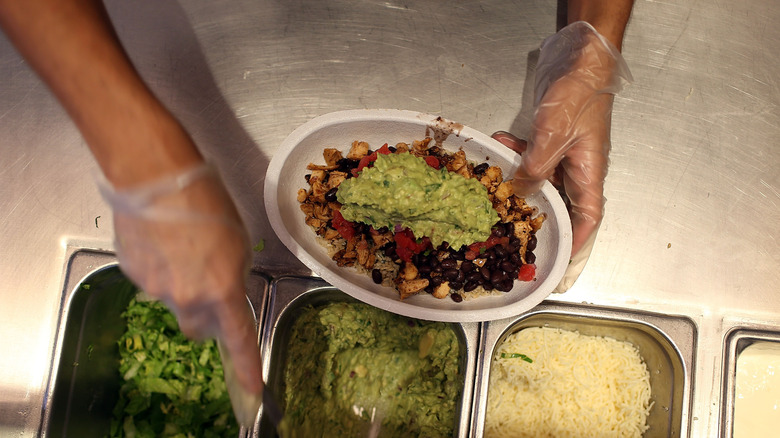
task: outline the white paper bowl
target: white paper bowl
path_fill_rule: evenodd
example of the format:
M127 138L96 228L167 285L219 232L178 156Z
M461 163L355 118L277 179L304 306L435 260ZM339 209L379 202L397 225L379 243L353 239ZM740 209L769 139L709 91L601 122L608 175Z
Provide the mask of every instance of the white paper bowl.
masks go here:
M314 231L306 224L297 197L298 189L308 188L305 178L308 163L324 164L322 153L326 147L336 148L346 153L354 140L367 141L373 150L386 143L410 142L443 133L450 133L443 142L444 148L450 151L465 150L468 159L500 166L506 176L512 175L520 156L485 134L437 116L404 110L380 109L376 110L350 110L331 113L313 119L293 131L282 143L269 164L264 189L265 205L272 227L287 248L315 273L331 284L357 299L390 312L421 319L451 322L469 322L501 319L528 311L546 298L562 278L569 260L572 237L570 221L565 205L554 187L547 182L541 191L525 200L547 216L542 228L537 232L538 244L534 252L536 256L536 280L529 282L516 281L512 291L500 295L456 302L449 298L438 299L427 293L422 293L401 301L397 291L390 287L376 285L369 276L347 267L338 267L317 240Z

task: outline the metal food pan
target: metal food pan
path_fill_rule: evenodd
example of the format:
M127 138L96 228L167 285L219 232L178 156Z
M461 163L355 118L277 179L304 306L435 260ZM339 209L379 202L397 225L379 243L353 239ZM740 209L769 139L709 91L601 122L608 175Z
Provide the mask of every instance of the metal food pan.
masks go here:
M491 362L495 350L509 335L526 328L543 326L579 332L584 335L609 337L634 344L644 359L650 373L653 406L649 415L647 437L683 437L688 435L693 364L695 359L696 325L686 317L673 317L655 314L585 306L545 302L533 310L518 317L484 323L481 338L482 354L479 358L475 388L472 437L483 437L488 394Z
M88 250L77 250L69 257L65 270L65 275L54 355L45 401L40 436L91 438L108 436L113 410L118 397L121 380L118 369L119 353L117 342L126 329L126 322L121 316L132 298L138 293L138 288L127 279L118 268L115 254ZM268 282L263 276L252 274L247 281L247 294L259 321L264 311Z
M267 386L272 390L283 408L284 381L283 375L289 337L289 330L295 320L307 306L318 306L333 302L356 302L357 300L318 278L300 277L281 277L272 281L266 317L261 339L264 365L264 374ZM463 388L458 405L457 422L455 429L455 437L469 437L470 420L474 375L478 355L479 323L451 323L460 343L460 368L463 375ZM269 419L263 416L262 408L253 432L255 436L266 438L277 436Z
M737 360L740 354L751 345L758 342L772 342L780 344L780 332L756 328L736 327L727 333L724 344L722 375L722 391L720 417L720 437L729 437L733 435L736 374Z

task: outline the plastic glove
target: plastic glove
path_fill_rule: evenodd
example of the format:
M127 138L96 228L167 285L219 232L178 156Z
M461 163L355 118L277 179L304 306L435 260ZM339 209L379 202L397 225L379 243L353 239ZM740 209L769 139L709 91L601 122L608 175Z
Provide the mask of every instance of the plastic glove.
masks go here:
M216 171L209 165L203 164L187 171L129 190L115 190L104 183L100 186L104 196L114 209L116 249L120 267L131 280L150 295L164 302L176 315L183 333L188 337L198 339L216 337L227 350L232 358L236 377L246 390L256 394L262 392L261 365L255 322L249 309L244 285L249 269L250 250L247 233L231 199Z
M493 137L523 155L523 159L514 176L513 184L517 195L526 196L539 190L547 179L564 191L569 201L573 232L572 258L566 273L555 292L563 292L569 289L581 272L590 254L603 216L605 200L603 193L610 148L610 128L613 96L632 78L628 67L617 49L586 22L574 22L543 42L536 70L535 91L535 110L530 137L528 143L504 132L496 132Z

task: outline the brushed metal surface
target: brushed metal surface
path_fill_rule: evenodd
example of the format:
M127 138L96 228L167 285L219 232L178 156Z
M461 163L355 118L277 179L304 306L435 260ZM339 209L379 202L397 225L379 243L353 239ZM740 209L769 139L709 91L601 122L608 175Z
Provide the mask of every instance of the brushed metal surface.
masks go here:
M772 332L780 330L780 246L777 239L780 220L780 92L777 68L780 63L780 6L773 0L678 2L637 0L624 44L624 53L636 81L615 99L610 173L606 185L606 216L589 263L575 287L558 299L688 316L697 324L699 333L690 436L717 437L724 333L745 324ZM345 1L341 0L136 2L109 0L107 4L125 47L150 85L190 130L198 143L221 169L255 240L266 239L266 250L255 255L254 267L272 275L308 273L272 234L260 199L267 162L286 135L309 118L331 111L354 108L399 108L439 114L487 133L501 129L523 134L529 125L528 77L539 42L555 30L556 1ZM111 214L94 185L95 165L76 129L50 94L4 37L0 39L0 344L0 436L36 436L44 411L66 261L71 248L113 249Z

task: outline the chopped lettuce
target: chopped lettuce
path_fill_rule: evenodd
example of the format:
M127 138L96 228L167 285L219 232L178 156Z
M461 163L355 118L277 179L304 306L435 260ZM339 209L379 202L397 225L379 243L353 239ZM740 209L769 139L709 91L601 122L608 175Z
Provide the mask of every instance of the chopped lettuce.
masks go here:
M119 373L123 378L118 401L114 409L110 437L127 437L131 438L162 437L191 438L238 437L239 428L233 414L226 386L221 362L216 343L212 340L196 343L187 339L180 331L174 315L160 302L138 301L133 299L122 316L127 320L127 330L118 342L120 351Z

